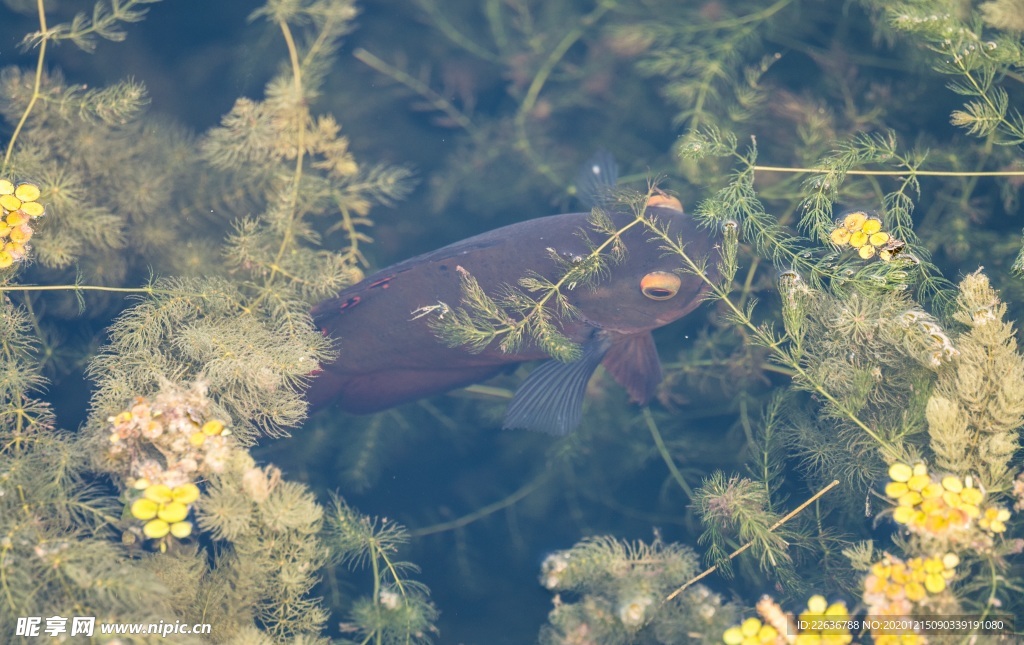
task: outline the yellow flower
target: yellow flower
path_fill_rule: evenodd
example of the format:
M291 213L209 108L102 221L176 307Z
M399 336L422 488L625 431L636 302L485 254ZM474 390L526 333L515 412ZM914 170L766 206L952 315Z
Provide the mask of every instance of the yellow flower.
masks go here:
M820 615L824 613L828 605L826 599L821 595L813 595L808 600L807 609L807 613L811 615Z
M905 482L893 481L886 484L885 491L886 495L891 498L899 498L906 494L909 490Z
M45 214L45 207L41 204L37 202L28 202L22 204L21 211L33 219L37 219Z
M895 509L893 513L893 518L897 523L904 524L909 524L915 516L915 511L911 508L904 506L900 506Z
M11 255L15 260L19 260L25 256L26 250L23 244L22 244L13 241L6 244L3 250Z
M163 484L154 484L145 489L144 494L143 492L144 497L158 503L167 503L173 500L171 488Z
M172 489L172 498L177 502L184 504L190 504L197 500L200 494L198 487L192 483L187 483Z
M37 200L41 194L40 189L36 185L29 183L21 183L15 188L14 195L23 202L33 202Z
M980 527L993 533L1001 533L1006 531L1006 527L1005 522L1010 519L1011 513L1006 509L995 507L988 507L978 521Z
M922 499L933 499L942 497L943 493L943 486L938 483L930 481L920 492Z
M744 636L752 636L758 633L762 625L761 621L757 618L751 617L744 620L740 627Z
M33 231L30 225L31 220L44 214L45 210L44 206L35 201L41 194L37 185L26 183L15 185L9 180L3 178L0 182L0 231L0 268L6 268L25 258L27 254L26 243L31 239ZM3 245L3 240L9 237L11 242Z
M156 517L159 510L159 504L147 498L141 498L133 502L130 508L132 515L136 518L144 521L152 519Z
M173 536L179 539L183 539L191 534L193 526L191 522L182 521L174 523L170 527L170 531Z
M913 507L921 503L923 499L922 495L916 491L912 490L902 495L898 500L898 505L906 507Z
M219 435L224 431L224 422L215 419L207 421L203 426L201 431L207 436Z
M902 463L890 465L890 481L885 488L886 496L897 499L897 506L893 511L893 519L898 523L906 525L911 531L924 534L942 535L957 531L965 531L971 528L971 520L981 515L980 505L985 496L982 491L973 487L973 480L969 475L962 480L954 475L947 475L936 481L929 475L927 466L920 462L911 467ZM996 511L983 522L982 528L1005 526L1004 522L1009 516L1001 519Z
M852 233L844 227L840 227L833 230L830 235L831 241L838 246L843 246L849 243Z
M869 239L869 243L875 247L881 247L889 242L890 238L889 234L885 232L877 232L870 235Z
M143 532L146 537L153 539L158 539L167 535L170 531L170 526L166 521L159 519L153 519L145 524L143 528Z
M809 629L799 633L794 641L798 645L810 644L823 645L843 645L852 642L852 637L847 629ZM806 610L800 614L800 619L808 621L825 616L834 619L848 618L849 614L845 604L841 602L829 604L824 596L815 594L808 599Z
M984 494L979 489L973 488L966 488L960 491L959 500L968 505L976 506L982 502L984 498Z
M870 259L878 253L884 254L884 260L889 261L893 255L890 247L892 239L888 233L881 230L882 226L881 220L876 217L870 216L863 212L858 211L849 214L840 222L836 221L836 227L830 234L830 239L832 243L840 247L848 245L857 250L860 257L865 260Z
M6 224L10 227L16 227L28 221L28 217L19 209L8 214L6 218Z
M752 617L743 621L742 625L730 627L723 634L723 642L727 645L761 645L774 644L777 640L779 635L777 630L770 625L765 625L758 618Z
M959 493L964 489L963 484L959 478L952 475L948 475L942 479L941 485L944 489L953 493Z
M32 229L28 227L19 227L10 231L10 238L12 242L23 245L25 243L32 237Z
M947 581L954 577L959 558L953 553L947 553L943 556L917 557L904 561L889 554L885 554L882 560L872 565L869 573L864 579L864 602L868 606L868 614L887 615L908 613L911 609L909 603L920 603L930 595L942 593L947 587Z
M1 207L8 211L16 211L20 209L22 205L22 201L12 194L0 195L0 207Z
M891 465L889 469L889 475L892 480L896 482L907 482L914 473L912 468L908 465L903 463L898 462Z
M908 488L912 491L919 492L925 490L924 489L931 481L930 477L926 474L915 474L907 483Z
M844 218L843 225L846 228L851 231L860 230L868 219L868 215L866 213L857 211L849 214Z
M944 577L940 574L931 573L927 575L924 586L927 591L932 594L937 594L943 591L946 587L946 582Z
M918 582L908 582L904 588L904 592L907 598L912 601L917 602L925 598L927 593L923 585Z
M192 523L185 521L189 511L189 505L197 500L200 494L198 487L190 482L171 488L163 484L147 485L143 491L143 496L132 503L130 508L132 516L147 523L143 526L143 533L150 539L161 539L169 534L179 539L189 536L192 531ZM167 545L161 544L162 549Z
M170 524L182 521L188 516L188 507L184 504L172 501L166 504L162 504L158 512L158 518Z

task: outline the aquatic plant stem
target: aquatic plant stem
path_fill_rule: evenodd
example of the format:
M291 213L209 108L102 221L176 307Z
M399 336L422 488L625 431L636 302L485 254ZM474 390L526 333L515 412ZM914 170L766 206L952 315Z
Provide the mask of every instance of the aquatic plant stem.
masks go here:
M1 285L0 292L31 292L54 291L92 291L116 293L155 295L182 295L180 290L157 289L150 287L114 287L94 285ZM189 295L200 297L205 297L204 293L190 293Z
M302 176L305 150L306 116L304 110L297 122L296 143L296 155L295 166L289 198L290 212L288 225L285 229L283 238L273 264L278 265L291 242L293 234L293 224L295 219ZM278 24L285 40L292 69L294 90L296 94L296 100L303 101L302 70L298 55L298 51L291 31L286 21L279 19ZM271 283L276 273L272 268L272 273L267 279L267 287Z
M1016 144L1024 139L1024 129L1018 124L1006 119L1005 113L990 96L991 78L984 88L974 76L971 69L966 65L964 56L959 51L953 51L949 44L945 46L950 51L937 50L941 53L951 56L960 74L968 79L977 96L983 99L987 107L994 114L1000 114L999 123L1013 136L1017 139ZM988 134L995 133L999 126L995 125ZM976 132L974 129L968 128L968 132Z
M535 171L560 188L564 182L539 155L532 147L526 129L526 120L535 107L540 93L554 69L573 45L608 11L613 8L613 3L607 0L600 0L597 7L588 14L580 19L578 24L566 34L550 53L535 74L520 105L515 117L517 137L517 147L533 165Z
M942 177L1024 177L1024 171L936 171L914 170L909 171L901 170L845 170L844 175L871 176L888 176L892 177L913 176ZM788 173L828 174L834 170L818 168L766 166L762 165L751 165L750 169L754 171Z
M299 198L303 180L306 151L307 126L310 120L309 109L304 93L303 78L303 70L311 61L325 44L332 33L332 20L322 26L315 40L309 45L305 56L300 61L299 50L290 27L286 19L278 16L276 23L281 32L285 42L291 67L294 101L297 107L295 115L296 136L295 145L295 161L287 197L288 209L287 219L278 249L272 262L267 265L270 270L263 283L259 295L243 310L247 313L254 311L262 301L271 295L271 287L277 275L293 280L298 279L285 271L281 266L282 259L294 243L296 222L303 217L299 212Z
M442 112L458 126L467 132L475 141L482 141L484 137L469 117L457 108L443 96L433 90L426 84L400 69L390 65L365 49L357 48L353 53L354 57L378 72L387 76L418 94L428 101L432 107Z
M411 537L420 537L462 528L480 519L496 512L512 506L531 494L541 486L548 478L548 473L544 472L503 499L484 506L473 512L451 521L441 523L408 532Z
M694 496L691 488L675 464L660 433L652 414L651 414L649 406L643 406L643 415L646 426L651 434L659 453L673 477L684 491L687 499L692 500Z
M28 104L14 130L8 143L4 158L2 171L6 172L17 140L22 129L40 96L40 90L46 52L48 42L44 0L37 0L37 7L41 36L32 93Z
M501 59L500 54L494 53L479 45L457 28L447 19L447 15L437 7L437 3L432 0L419 0L416 4L428 14L435 28L452 43L480 59L493 63L499 63Z
M773 532L782 526L840 483L839 479L832 482L820 490L802 504L779 520L769 528L769 532ZM671 601L688 588L709 575L718 569L718 565L713 565L704 571L685 583L670 594L662 601L661 606ZM732 560L750 548L756 542L752 540L746 543L728 555L728 559Z
M374 604L379 608L380 598L380 571L378 557L380 554L377 543L373 541L370 546L373 553L371 560L373 575L373 591L372 596ZM380 645L382 638L381 630L377 630L367 635L361 645L366 645L369 641L371 637L375 637L376 644Z

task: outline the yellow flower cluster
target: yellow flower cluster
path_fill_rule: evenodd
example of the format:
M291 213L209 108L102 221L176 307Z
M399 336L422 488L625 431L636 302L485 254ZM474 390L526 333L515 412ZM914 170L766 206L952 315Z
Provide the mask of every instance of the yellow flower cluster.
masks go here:
M727 645L773 645L779 640L780 634L772 625L763 624L761 620L755 617L750 617L743 621L740 625L731 627L723 633L723 642Z
M153 403L140 396L132 407L107 420L111 423L109 456L116 462L125 462L125 477L131 485L144 481L173 488L192 481L198 476L222 471L230 452L231 444L223 421L211 418L200 425L192 416L200 408L194 400L196 393L160 394Z
M777 603L768 596L764 596L757 604L757 610L762 618L750 617L737 626L733 626L723 633L723 642L727 645L783 645L787 644L804 645L846 645L854 641L852 636L847 629L799 631ZM829 604L822 595L814 595L808 601L807 608L799 616L801 621L820 621L824 619L830 619L840 622L847 622L850 617L845 603L840 602Z
M40 189L35 184L27 183L16 184L6 179L0 179L0 253L0 269L9 267L16 262L24 259L27 255L27 244L33 234L31 221L45 215L45 207L37 201L40 195Z
M982 511L981 506L986 494L974 486L970 475L963 480L954 475L947 475L936 481L930 476L924 462L912 466L898 462L891 465L889 469L890 482L885 487L886 495L898 502L893 512L893 519L898 523L905 525L913 532L935 536L945 536L970 529L972 520L977 519L981 529L993 533L1000 533L1006 530L1005 522L1010 518L1010 511L999 507L990 507Z
M925 636L914 634L872 634L872 642L876 645L924 645L928 642Z
M800 620L812 623L819 623L823 620L833 620L840 624L849 623L850 615L844 602L829 603L822 595L814 595L808 601L807 608L800 616ZM803 630L795 637L795 645L847 645L853 641L853 637L847 629Z
M947 587L947 581L955 575L955 570L959 563L959 557L951 552L941 556L937 555L928 558L916 557L906 561L886 553L881 561L874 563L864 581L864 600L870 615L908 615L912 613L913 605L921 603L927 596L942 593Z
M994 533L1001 533L1006 531L1006 527L1005 523L1011 516L1010 510L999 507L988 507L978 521L980 527L985 530Z
M146 522L143 528L144 536L153 539L161 539L169 534L180 539L189 536L192 531L192 524L186 520L192 504L199 498L199 488L191 482L172 488L162 484L151 484L144 480L137 480L135 487L142 490L142 496L131 504L131 513L135 518Z
M881 561L874 563L864 581L864 600L867 614L873 616L906 616L914 614L914 606L921 604L931 595L942 593L947 588L947 581L955 575L955 569L959 564L959 557L952 552L925 558L917 557L906 561L886 553ZM927 638L914 633L871 634L876 645L921 645L927 642Z
M882 223L880 219L869 215L861 211L857 211L848 214L841 220L836 220L836 227L830 234L831 241L840 248L848 245L857 250L860 257L865 260L873 258L877 253L882 260L889 261L904 248L904 244L893 238L889 233L882 231Z
M203 383L199 383L189 390L170 387L159 393L153 401L140 396L130 408L108 418L110 427L108 457L132 491L128 496L130 515L143 522L142 533L147 538L159 540L161 550L167 549L169 537L182 538L192 535L193 525L187 519L191 506L199 497L198 480L223 471L234 453L234 441L222 420L208 417L210 405Z

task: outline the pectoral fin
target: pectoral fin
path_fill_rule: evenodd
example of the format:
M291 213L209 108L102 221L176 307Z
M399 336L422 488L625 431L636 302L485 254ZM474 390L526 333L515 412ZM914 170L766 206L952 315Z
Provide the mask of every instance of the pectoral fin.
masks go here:
M583 355L576 361L569 363L550 360L535 368L517 390L507 409L503 425L507 429L515 428L546 432L560 436L568 435L579 424L582 413L582 406L587 384L609 347L608 341L603 338L595 338L584 347Z
M633 403L645 404L650 401L662 379L662 370L654 341L650 331L624 337L615 341L604 356L603 365L616 381L626 389Z

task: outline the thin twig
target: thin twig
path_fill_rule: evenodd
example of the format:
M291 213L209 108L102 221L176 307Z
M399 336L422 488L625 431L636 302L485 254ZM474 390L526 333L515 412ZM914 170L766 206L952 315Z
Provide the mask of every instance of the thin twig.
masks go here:
M769 528L769 532L773 532L801 512L806 508L833 488L839 485L839 480L834 480L822 489L795 509L779 520ZM666 597L662 604L669 602L675 598L685 590L697 582L706 577L718 569L718 565L713 565L678 588ZM748 549L753 545L754 541L750 541L728 555L728 559L733 559Z

